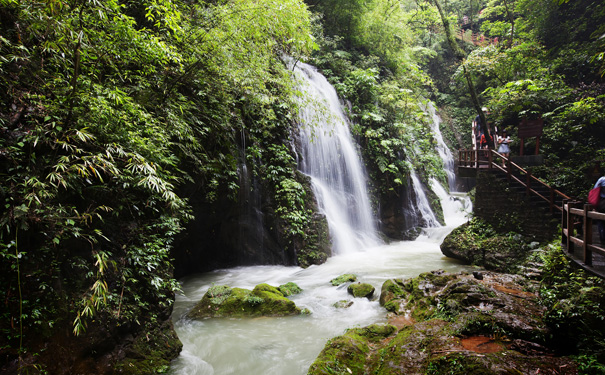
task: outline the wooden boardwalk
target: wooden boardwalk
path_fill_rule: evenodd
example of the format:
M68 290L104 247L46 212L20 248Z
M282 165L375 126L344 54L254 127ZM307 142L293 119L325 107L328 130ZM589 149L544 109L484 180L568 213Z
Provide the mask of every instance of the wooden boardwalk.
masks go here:
M605 279L605 244L600 243L596 221L605 219L605 214L594 211L592 206L582 201L570 198L563 193L551 187L532 175L529 171L525 170L494 150L473 150L459 150L458 169L460 175L469 177L481 170L487 170L498 171L505 174L509 182L524 186L524 194L529 197L535 197L540 202L547 204L551 215L560 215L561 220L562 246L565 255L576 264L587 271L597 276Z

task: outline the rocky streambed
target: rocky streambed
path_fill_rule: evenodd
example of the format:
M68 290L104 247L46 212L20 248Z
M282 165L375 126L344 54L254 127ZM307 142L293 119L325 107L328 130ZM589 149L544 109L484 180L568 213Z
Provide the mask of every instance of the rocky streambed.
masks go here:
M577 374L577 365L570 357L558 356L557 350L549 345L552 332L542 320L544 309L538 302L538 283L522 276L492 272L456 273L432 271L407 280L393 279L384 282L379 301L389 312L389 324L350 329L343 335L330 340L309 370L309 374L529 374Z

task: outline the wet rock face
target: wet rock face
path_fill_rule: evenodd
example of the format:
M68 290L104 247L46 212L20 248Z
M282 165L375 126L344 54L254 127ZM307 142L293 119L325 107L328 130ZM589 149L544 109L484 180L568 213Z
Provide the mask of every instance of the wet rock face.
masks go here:
M555 357L548 341L549 332L541 318L545 309L537 304L537 284L520 276L485 272L481 273L482 279L467 273L448 274L442 271L434 271L406 280L399 279L387 280L381 289L380 302L389 312L391 322L404 318L406 324L390 325L379 333L371 335L362 329L349 331L344 335L330 340L309 371L310 375L339 373L388 375L401 374L475 374L479 375L519 373L528 374L577 374L577 365L568 357Z
M214 317L233 317L282 316L297 315L302 313L302 310L296 306L294 302L285 297L283 293L278 288L265 284L259 284L252 291L240 288L231 288L227 286L214 286L209 289L200 302L186 315L192 319L200 319ZM289 291L296 288L290 285Z

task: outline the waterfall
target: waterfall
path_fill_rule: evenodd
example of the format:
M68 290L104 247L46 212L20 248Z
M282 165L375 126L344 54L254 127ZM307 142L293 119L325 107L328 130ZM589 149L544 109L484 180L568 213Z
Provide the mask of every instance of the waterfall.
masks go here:
M444 169L447 175L450 193L456 191L456 178L454 168L454 158L450 150L445 143L440 129L441 119L437 113L433 103L429 101L426 108L432 119L431 126L433 134L437 143L435 148L443 161L444 165Z
M349 129L349 124L336 92L324 76L319 73L315 67L298 62L293 70L301 80L302 90L305 94L301 100L300 121L301 159L299 163L300 170L311 177L313 189L320 209L327 219L333 244L333 254L341 254L378 245L377 230L367 191L367 177Z
M425 222L423 226L430 227L434 227L441 226L431 208L426 195L419 179L415 171L413 169L410 176L412 185L414 192L416 196L416 200L413 206L416 212L416 216L422 218Z

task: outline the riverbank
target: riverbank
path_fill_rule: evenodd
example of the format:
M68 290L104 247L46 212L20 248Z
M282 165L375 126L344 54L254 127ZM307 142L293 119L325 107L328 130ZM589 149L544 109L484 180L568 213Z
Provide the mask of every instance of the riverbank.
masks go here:
M449 233L441 246L445 253L454 252L458 258L480 266L469 272L450 273L442 271L426 272L414 278L389 279L383 284L379 303L389 311L388 325L349 329L345 334L330 339L310 369L309 375L340 373L405 374L495 374L503 373L539 374L603 374L605 328L600 324L605 317L604 302L605 284L602 280L574 267L564 255L556 241L550 244L526 243L523 237L494 232L486 223L475 220ZM493 238L485 238L486 233L493 233Z

